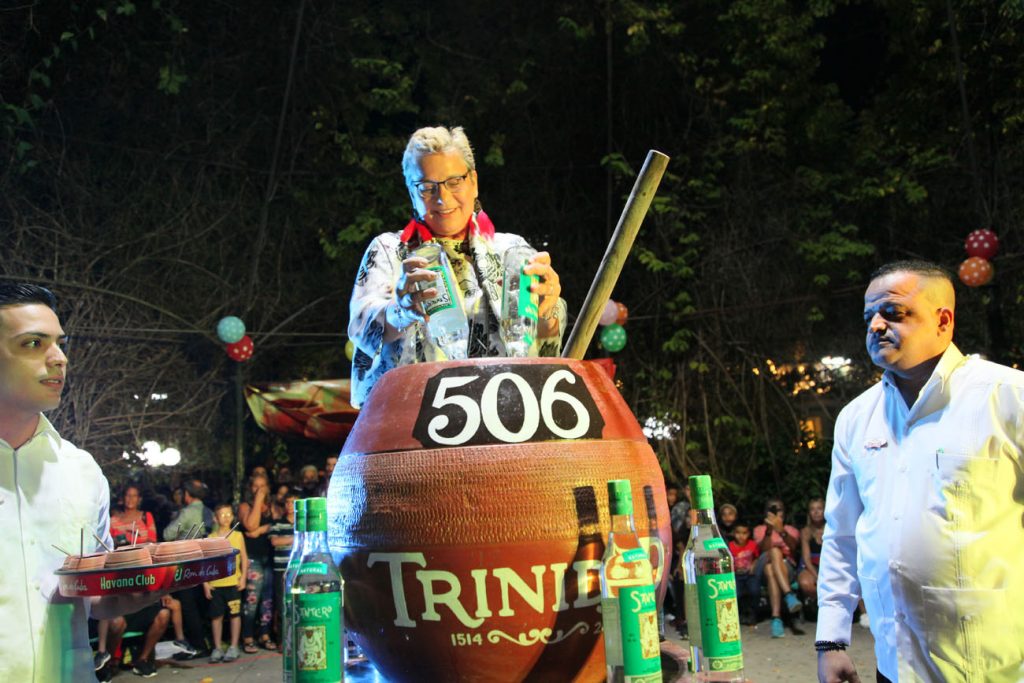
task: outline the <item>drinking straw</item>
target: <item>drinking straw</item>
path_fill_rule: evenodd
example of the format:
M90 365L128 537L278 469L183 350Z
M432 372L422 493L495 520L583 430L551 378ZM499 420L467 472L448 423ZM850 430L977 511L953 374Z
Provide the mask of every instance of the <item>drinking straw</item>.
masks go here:
M136 521L133 521L132 532L133 536L132 541L132 546L136 545L137 537L138 532L136 528Z
M228 532L224 534L224 538L226 538L238 527L240 522L236 522L229 530Z
M72 553L70 553L62 548L54 544L51 544L54 548L68 556L72 556Z
M611 294L669 161L669 157L655 150L650 150L640 171L580 312L575 325L562 352L562 357L579 360L583 358L597 328L601 314Z
M92 534L96 540L100 543L103 548L109 552L111 552L114 550L112 548L108 548L103 539L101 538L93 532Z
M79 557L84 556L84 527L80 531L80 552Z

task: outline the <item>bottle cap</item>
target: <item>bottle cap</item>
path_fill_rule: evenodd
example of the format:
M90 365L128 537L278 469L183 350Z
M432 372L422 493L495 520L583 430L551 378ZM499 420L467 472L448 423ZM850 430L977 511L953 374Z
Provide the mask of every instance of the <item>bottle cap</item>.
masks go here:
M314 532L327 531L327 503L326 498L320 497L306 498L306 507L307 531Z
M294 525L295 531L304 532L307 530L307 510L306 499L297 499L293 501L294 513Z
M689 478L692 499L694 508L700 510L710 510L714 508L711 478L709 475L694 475Z
M631 492L631 484L629 480L622 479L620 480L611 480L607 482L610 511L612 515L629 515L633 514L633 506Z

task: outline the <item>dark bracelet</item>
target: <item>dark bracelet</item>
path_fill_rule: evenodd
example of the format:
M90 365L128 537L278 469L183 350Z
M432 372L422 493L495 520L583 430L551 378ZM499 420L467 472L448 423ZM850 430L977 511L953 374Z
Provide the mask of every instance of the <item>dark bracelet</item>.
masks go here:
M844 651L847 649L847 645L843 643L832 641L825 641L823 640L814 642L815 651L819 652Z

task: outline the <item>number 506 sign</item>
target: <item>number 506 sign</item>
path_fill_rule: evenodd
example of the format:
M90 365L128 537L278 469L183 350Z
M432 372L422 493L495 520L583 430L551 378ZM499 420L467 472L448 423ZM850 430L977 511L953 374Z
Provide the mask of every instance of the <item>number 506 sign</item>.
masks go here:
M562 365L509 365L460 366L442 370L427 381L413 435L425 447L443 447L567 439L600 439L604 421L582 378Z

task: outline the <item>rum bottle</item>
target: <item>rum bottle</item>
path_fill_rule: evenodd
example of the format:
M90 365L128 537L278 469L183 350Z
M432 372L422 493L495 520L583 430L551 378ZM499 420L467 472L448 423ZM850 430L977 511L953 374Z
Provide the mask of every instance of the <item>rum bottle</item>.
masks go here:
M660 683L662 679L659 635L657 619L657 599L653 583L653 573L646 548L641 547L636 533L630 484L628 480L608 481L608 493L611 517L611 528L605 550L601 574L601 607L606 657L607 679L608 683Z
M696 517L683 558L686 587L686 614L691 647L691 670L696 681L744 681L743 664L733 559L717 525L710 477L706 475L690 476L690 488Z

